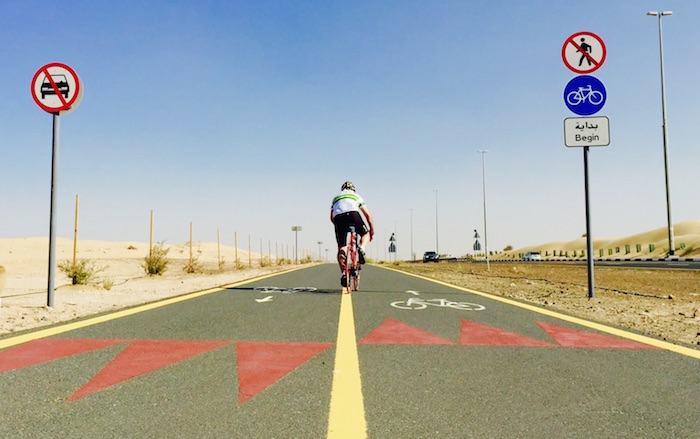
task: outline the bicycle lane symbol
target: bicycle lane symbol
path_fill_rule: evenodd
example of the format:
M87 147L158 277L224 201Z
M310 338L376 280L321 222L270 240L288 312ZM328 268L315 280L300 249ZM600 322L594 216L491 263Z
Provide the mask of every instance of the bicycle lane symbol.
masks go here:
M441 308L449 308L466 311L481 311L485 309L483 305L467 302L461 302L453 301L442 298L425 299L418 297L412 297L405 300L392 302L391 306L399 309L410 310L422 310L430 306Z
M585 75L574 77L566 86L563 95L566 106L573 112L578 115L587 116L594 114L601 110L606 101L606 90L602 82L593 76Z

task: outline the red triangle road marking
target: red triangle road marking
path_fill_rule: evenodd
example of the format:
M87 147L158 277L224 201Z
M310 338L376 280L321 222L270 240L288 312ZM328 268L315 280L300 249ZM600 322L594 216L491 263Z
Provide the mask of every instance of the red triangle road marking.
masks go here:
M86 352L100 349L119 344L125 343L127 340L103 340L81 339L70 339L51 338L34 340L0 352L0 373L31 366Z
M392 319L388 319L372 331L359 342L359 344L398 344L421 345L452 345L456 344L451 341L405 323Z
M626 339L592 333L541 322L536 323L545 331L560 345L567 348L596 348L619 349L660 349L653 346L644 344Z
M460 344L464 346L509 346L514 347L518 346L527 347L556 347L556 345L515 333L465 320L462 320L461 329Z
M243 404L264 390L271 385L333 345L333 343L273 342L237 342L236 347L239 388L239 403Z
M158 340L138 340L132 342L111 362L106 366L85 385L72 395L68 400L73 401L93 393L142 375L223 346L231 344L231 342L209 341L180 341Z

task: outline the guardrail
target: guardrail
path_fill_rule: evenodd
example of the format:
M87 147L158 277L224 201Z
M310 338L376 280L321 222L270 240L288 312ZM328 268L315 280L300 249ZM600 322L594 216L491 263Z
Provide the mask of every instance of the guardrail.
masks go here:
M700 258L685 258L673 257L671 258L595 258L592 260L599 262L700 262ZM533 260L527 261L523 259L489 259L489 263L528 262L536 263L549 262L584 262L588 260L587 258L578 258L558 259L544 258L540 260ZM440 261L455 262L466 262L485 263L486 261L481 259L453 258L445 258Z

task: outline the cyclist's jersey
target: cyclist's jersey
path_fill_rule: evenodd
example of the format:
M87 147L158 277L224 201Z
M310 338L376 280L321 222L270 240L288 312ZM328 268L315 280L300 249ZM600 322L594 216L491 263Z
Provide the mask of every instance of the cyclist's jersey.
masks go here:
M358 194L349 190L344 190L332 200L332 216L334 219L337 215L354 211L359 212L361 208L365 206L365 203L362 197Z

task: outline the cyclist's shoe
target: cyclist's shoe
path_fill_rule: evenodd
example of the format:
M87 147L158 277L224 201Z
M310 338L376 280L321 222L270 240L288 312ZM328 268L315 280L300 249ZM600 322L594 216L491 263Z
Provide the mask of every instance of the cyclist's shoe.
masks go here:
M341 276L341 286L343 287L347 287L347 278L344 272Z
M363 265L364 263L365 265L365 254L364 250L360 247L358 245L358 249L359 263Z

